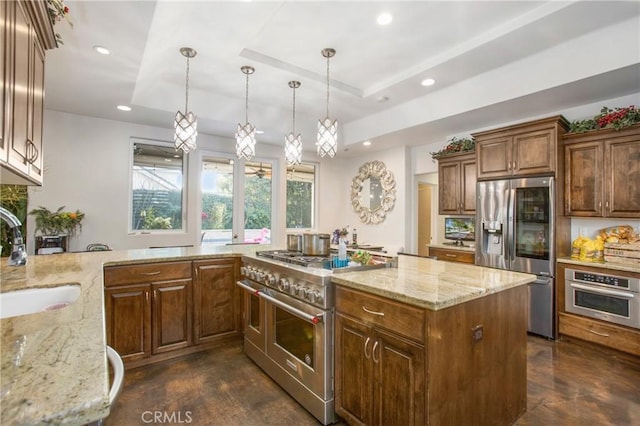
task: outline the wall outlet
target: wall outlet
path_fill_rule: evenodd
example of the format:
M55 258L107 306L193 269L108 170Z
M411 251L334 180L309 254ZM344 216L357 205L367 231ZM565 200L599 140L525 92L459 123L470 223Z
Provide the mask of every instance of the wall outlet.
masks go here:
M483 339L483 325L478 325L472 328L472 340L473 342L477 342Z

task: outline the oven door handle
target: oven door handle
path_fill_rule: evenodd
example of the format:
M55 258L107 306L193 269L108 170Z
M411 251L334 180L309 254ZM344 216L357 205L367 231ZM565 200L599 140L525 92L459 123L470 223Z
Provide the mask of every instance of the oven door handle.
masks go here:
M252 288L241 281L237 281L236 284L240 287L249 292L254 294L259 295L260 291L260 290Z
M286 311L292 314L300 317L314 324L317 324L324 321L324 312L316 315L312 315L285 303L263 292L259 292L258 295L263 298Z
M595 288L591 286L583 285L571 282L570 285L571 287L583 290L590 291L594 293L606 294L609 295L622 297L630 299L634 299L634 294L632 293L618 291L600 288Z

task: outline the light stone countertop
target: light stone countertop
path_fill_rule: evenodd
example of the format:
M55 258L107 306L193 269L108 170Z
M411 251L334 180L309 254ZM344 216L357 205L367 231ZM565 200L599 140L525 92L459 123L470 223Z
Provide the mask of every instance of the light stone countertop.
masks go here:
M82 293L76 302L61 309L9 318L0 320L1 345L1 383L0 395L2 424L21 425L50 424L85 424L105 417L109 414L108 395L110 387L105 346L106 342L103 291L103 266L178 260L193 260L220 257L239 256L255 252L258 246L239 246L203 248L166 248L29 256L27 265L20 267L8 267L4 258L0 269L0 292L42 287L53 287L71 283L80 284ZM269 246L259 246L263 250Z
M356 272L347 272L333 275L332 282L351 288L391 299L400 302L432 310L438 310L529 283L536 279L535 275L452 262L439 261L432 259L409 256L398 256L398 268L387 268Z
M466 252L470 252L474 253L475 251L475 245L476 244L467 242L466 241L465 246L457 246L452 244L442 243L429 244L428 246L430 247L446 249L450 250L454 250Z
M568 257L564 257L562 258L558 258L556 262L575 265L580 266L586 266L590 267L607 269L612 270L640 273L640 266L631 265L608 262L599 263L595 262L586 262L572 259Z

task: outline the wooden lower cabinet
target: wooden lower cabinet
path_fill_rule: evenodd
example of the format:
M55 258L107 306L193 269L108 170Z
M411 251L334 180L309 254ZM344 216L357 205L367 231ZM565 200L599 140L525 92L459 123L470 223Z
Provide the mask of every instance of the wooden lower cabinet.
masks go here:
M152 304L152 322L153 326L152 337L152 354L164 352L187 347L191 345L192 341L192 279L184 279L152 284L153 299Z
M526 350L528 293L525 285L436 311L424 309L337 285L336 290L335 379L335 404L337 413L350 425L511 424L526 411Z
M336 351L336 366L340 365L340 371L335 376L340 378L340 383L336 383L336 389L340 389L337 405L339 414L351 424L416 425L424 423L424 382L424 347L404 339L400 336L339 315L336 322L336 341L341 343Z
M241 310L239 289L236 284L239 267L239 259L235 258L226 259L199 261L193 261L194 293L194 339L197 344L240 333Z
M475 253L471 251L467 251L451 249L433 247L429 247L429 256L434 256L439 260L471 264L475 264Z
M107 344L114 348L121 356L127 368L158 361L211 347L222 338L240 336L240 301L236 281L239 271L239 257L208 260L165 262L106 267L104 271Z
M151 353L151 318L150 285L132 285L105 289L105 304L107 343L117 351L125 362L149 357Z

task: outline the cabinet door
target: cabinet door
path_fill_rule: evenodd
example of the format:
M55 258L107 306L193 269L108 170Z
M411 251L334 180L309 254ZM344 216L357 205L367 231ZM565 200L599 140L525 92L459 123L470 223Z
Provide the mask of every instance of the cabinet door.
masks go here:
M460 189L461 185L460 180L461 172L460 170L461 166L459 161L452 162L439 162L438 168L439 190L439 212L441 215L454 214L458 214L460 207Z
M42 136L43 130L44 98L44 88L45 52L40 43L37 37L34 36L31 41L32 61L32 79L30 96L29 101L29 111L28 136L25 149L26 160L29 164L29 175L35 182L42 182L43 178L43 159L42 152L43 140Z
M335 407L337 413L352 425L372 424L373 405L372 371L371 353L374 340L369 327L362 323L337 314L335 332Z
M474 157L472 160L462 161L461 164L461 176L460 199L461 207L460 214L474 215L476 211L476 184L477 180L476 176L477 172L476 161Z
M12 79L10 71L13 66L13 57L11 51L12 46L13 34L11 30L12 26L12 19L9 18L13 15L15 6L13 2L0 2L0 32L1 36L0 47L0 58L4 58L0 66L0 76L2 79L2 84L0 87L0 108L1 112L0 121L0 160L6 161L8 157L8 143L10 137L9 132L10 127L8 123L12 118L11 113L10 115Z
M149 296L150 289L148 285L129 286L109 288L105 290L105 300L107 344L115 349L125 361L148 357L151 352L151 312Z
M376 329L375 334L376 338L371 357L374 365L374 405L375 409L373 425L425 425L425 365L424 347L409 342L384 331Z
M546 129L538 131L529 132L518 134L513 136L512 156L510 168L514 175L529 175L554 172L556 168L556 138L554 129Z
M626 140L616 141L606 141L605 146L605 176L611 178L605 180L606 191L605 210L605 216L616 217L625 217L636 218L640 217L640 139L635 135Z
M565 216L576 216L595 217L602 216L603 178L603 172L602 167L604 150L602 144L597 142L582 142L569 145L565 145Z
M239 290L236 284L239 266L237 259L222 259L213 261L194 261L194 328L196 344L224 336L240 333L240 303Z
M509 176L512 174L511 167L512 159L511 157L512 137L502 137L493 139L478 141L476 145L476 150L478 166L478 178L489 178Z
M27 154L27 140L29 136L29 126L31 121L29 117L30 110L29 106L32 90L32 82L30 65L33 46L32 41L35 36L35 32L22 2L13 2L15 6L14 48L12 55L13 69L14 87L22 90L14 90L9 114L12 118L12 135L9 140L8 162L17 170L26 175L30 166L26 160Z
M192 338L192 325L191 321L192 315L191 308L192 304L191 279L181 279L183 280L168 281L152 284L153 297L152 310L153 325L152 340L152 353L159 353L190 346Z

